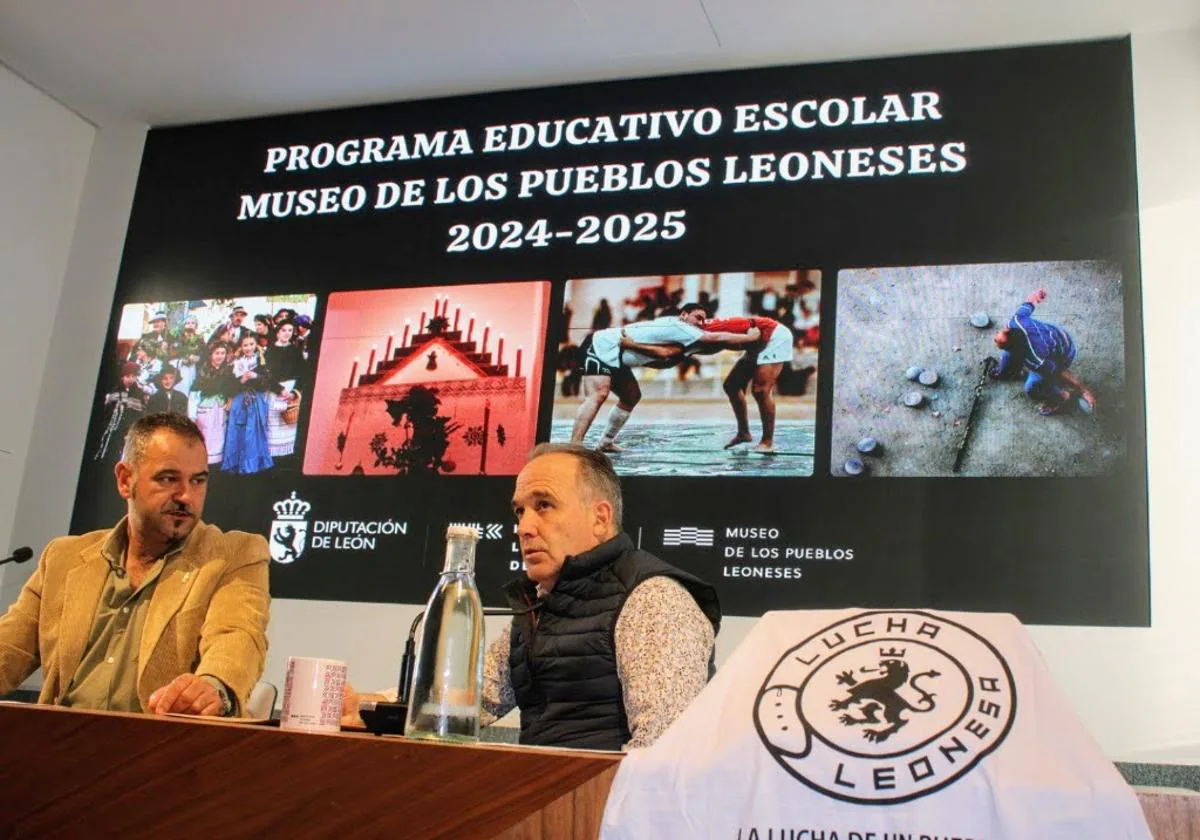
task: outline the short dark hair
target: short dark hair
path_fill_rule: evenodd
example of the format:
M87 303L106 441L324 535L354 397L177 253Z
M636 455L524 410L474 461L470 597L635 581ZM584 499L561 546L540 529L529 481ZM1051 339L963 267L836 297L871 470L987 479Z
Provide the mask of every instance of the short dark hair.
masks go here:
M155 433L161 430L167 430L185 439L205 444L204 435L194 421L184 415L173 412L160 412L146 415L136 421L126 434L121 459L128 464L136 464L144 453L148 442Z
M693 311L699 310L704 311L707 316L707 310L705 305L695 302L684 304L681 308L681 314L685 315Z
M616 531L622 531L623 503L620 482L609 458L603 453L572 443L543 443L536 446L530 454L529 461L544 456L558 454L568 455L576 459L579 467L579 475L581 483L593 496L609 502L613 511L613 524Z

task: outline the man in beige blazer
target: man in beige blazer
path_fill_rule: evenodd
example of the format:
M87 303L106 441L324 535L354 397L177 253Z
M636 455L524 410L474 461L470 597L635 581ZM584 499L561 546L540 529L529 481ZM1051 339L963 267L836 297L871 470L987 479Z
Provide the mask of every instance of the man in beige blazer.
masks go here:
M40 666L44 670L40 703L120 711L232 716L247 708L249 694L262 673L267 648L269 547L262 536L234 531L227 533L200 521L207 489L208 465L203 435L194 422L179 414L150 414L140 419L127 434L122 459L115 468L117 490L127 501L127 515L112 529L56 539L45 548L36 570L0 623L0 696L13 690Z

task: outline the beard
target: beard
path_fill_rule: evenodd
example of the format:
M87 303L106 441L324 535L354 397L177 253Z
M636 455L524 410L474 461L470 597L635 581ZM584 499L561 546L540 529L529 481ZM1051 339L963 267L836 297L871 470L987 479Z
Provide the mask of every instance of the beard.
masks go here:
M193 510L174 505L170 505L159 512L156 518L156 524L159 531L169 540L173 542L183 541L189 535L198 521Z
M163 505L156 511L150 511L140 507L142 503L138 497L136 481L132 489L131 501L138 510L138 521L144 533L157 536L171 545L180 542L188 537L198 522L198 517L194 508L173 502L169 502Z

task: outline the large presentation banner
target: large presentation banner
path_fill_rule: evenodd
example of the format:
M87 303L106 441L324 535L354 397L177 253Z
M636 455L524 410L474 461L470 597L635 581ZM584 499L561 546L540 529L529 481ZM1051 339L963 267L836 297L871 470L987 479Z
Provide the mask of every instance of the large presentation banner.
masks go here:
M536 442L574 440L609 452L626 490L625 528L642 547L717 584L726 614L755 616L774 608L865 606L1008 611L1031 623L1144 626L1150 622L1142 340L1130 45L1128 40L692 75L522 91L156 130L148 136L92 412L72 531L109 527L123 512L111 480L124 432L143 413L167 409L192 416L206 435L212 477L205 519L269 537L276 597L421 603L439 571L446 524L473 523L481 535L478 570L485 601L499 603L499 585L521 569L509 500L515 475Z

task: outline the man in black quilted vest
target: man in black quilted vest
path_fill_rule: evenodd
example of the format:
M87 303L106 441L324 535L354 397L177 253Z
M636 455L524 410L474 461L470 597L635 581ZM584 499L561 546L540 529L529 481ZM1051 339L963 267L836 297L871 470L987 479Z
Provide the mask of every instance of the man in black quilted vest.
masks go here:
M484 724L520 707L520 743L550 746L618 750L646 746L654 742L702 689L711 674L714 639L721 618L717 595L711 585L638 549L621 529L622 497L618 478L606 456L575 444L542 444L518 476L512 502L526 575L505 587L512 606L522 612L489 648L485 667Z

